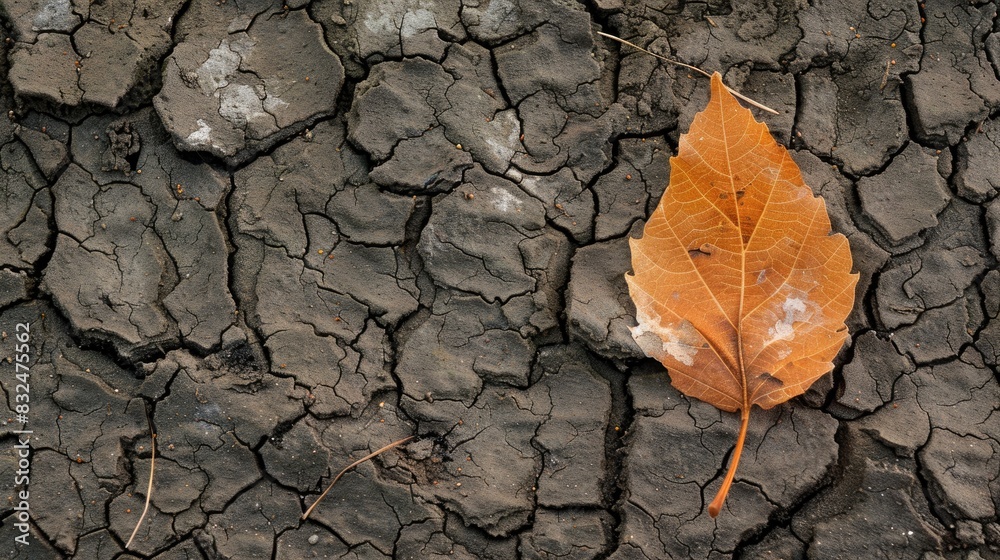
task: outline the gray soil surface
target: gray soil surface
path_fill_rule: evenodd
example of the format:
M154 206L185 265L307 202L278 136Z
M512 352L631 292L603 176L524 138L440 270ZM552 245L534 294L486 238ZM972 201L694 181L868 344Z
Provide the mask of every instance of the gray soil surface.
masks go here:
M614 559L852 559L987 560L1000 558L1000 25L996 3L983 0L708 0L288 0L0 0L0 331L0 386L10 411L0 419L0 557L15 559ZM623 276L630 267L628 245L663 192L678 137L707 99L708 80L596 35L603 30L683 62L722 72L728 84L781 113L759 116L792 152L810 186L825 198L836 230L848 236L860 277L848 343L829 374L799 399L752 416L746 451L725 509L716 520L706 513L732 451L739 418L674 391L662 366L643 357L627 330L636 323ZM300 517L344 465L407 435L416 438L350 471L305 522ZM30 486L18 485L18 447L30 429ZM129 550L124 547L142 512L151 469L155 471L150 510ZM23 492L30 490L30 524L18 526ZM16 367L26 355L31 377Z

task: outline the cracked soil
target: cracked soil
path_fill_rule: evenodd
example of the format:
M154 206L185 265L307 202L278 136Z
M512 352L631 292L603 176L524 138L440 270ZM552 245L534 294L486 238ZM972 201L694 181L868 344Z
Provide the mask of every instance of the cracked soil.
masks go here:
M0 419L0 557L15 559L575 559L851 559L987 560L1000 558L1000 21L989 0L590 0L0 0L0 329L0 382L9 412ZM825 197L835 230L848 235L860 279L848 343L829 374L800 399L753 416L742 464L722 515L710 520L705 508L721 481L737 430L736 417L677 393L661 365L644 358L627 330L636 323L623 276L630 266L628 244L664 190L678 137L707 99L708 80L596 35L603 30L680 61L723 73L729 85L781 113L758 116L792 152L810 186ZM349 471L306 522L299 519L341 467L395 440L417 438ZM153 457L147 414L157 434L152 506L129 551L124 547L142 511ZM20 442L30 429L30 486L17 486ZM19 527L21 492L30 490L30 525ZM18 379L21 354L29 356L30 378ZM27 351L18 338L22 324L31 325Z

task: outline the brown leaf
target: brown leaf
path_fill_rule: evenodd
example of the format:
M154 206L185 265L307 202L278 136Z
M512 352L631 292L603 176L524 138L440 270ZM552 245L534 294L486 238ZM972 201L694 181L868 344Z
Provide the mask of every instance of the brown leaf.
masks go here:
M717 72L711 79L711 98L705 110L696 115L688 133L680 137L678 154L671 159L670 184L646 225L642 239L630 239L634 274L626 276L638 323L631 333L644 352L667 366L673 385L682 392L726 411L741 411L741 427L727 475L708 511L713 518L719 513L734 476L745 439L750 409L754 404L766 409L800 394L832 368L831 362L849 334L844 321L852 308L857 274L851 274L852 260L847 238L833 233L823 200L813 195L787 151L773 140L766 126L758 121L729 94Z

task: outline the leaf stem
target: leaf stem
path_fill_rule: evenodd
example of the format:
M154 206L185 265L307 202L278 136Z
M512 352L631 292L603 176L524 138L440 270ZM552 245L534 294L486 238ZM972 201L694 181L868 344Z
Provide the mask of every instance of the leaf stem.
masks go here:
M745 406L741 411L741 425L740 430L732 458L729 465L728 470L722 485L708 508L709 515L713 518L718 516L724 503L734 478L745 442L749 421L749 414L750 406Z
M598 35L608 38L636 49L666 62L700 73L706 77L711 78L711 74L699 68L659 55L628 41L613 35L597 31ZM757 108L776 115L781 113L741 94L727 85L723 84L729 92L733 95Z

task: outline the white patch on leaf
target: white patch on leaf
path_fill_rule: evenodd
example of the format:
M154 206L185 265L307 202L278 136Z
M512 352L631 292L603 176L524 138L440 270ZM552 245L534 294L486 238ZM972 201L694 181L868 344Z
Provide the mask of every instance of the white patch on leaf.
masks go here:
M685 319L676 325L664 325L658 316L652 317L645 311L644 306L637 306L636 318L638 325L630 328L633 338L646 355L661 361L663 356L669 356L685 366L692 366L700 346L701 336L691 323Z
M785 316L779 318L775 324L767 330L769 338L765 343L765 347L778 341L785 340L792 340L794 337L794 323L801 322L809 320L812 315L807 301L799 297L788 296L782 304L781 310Z

